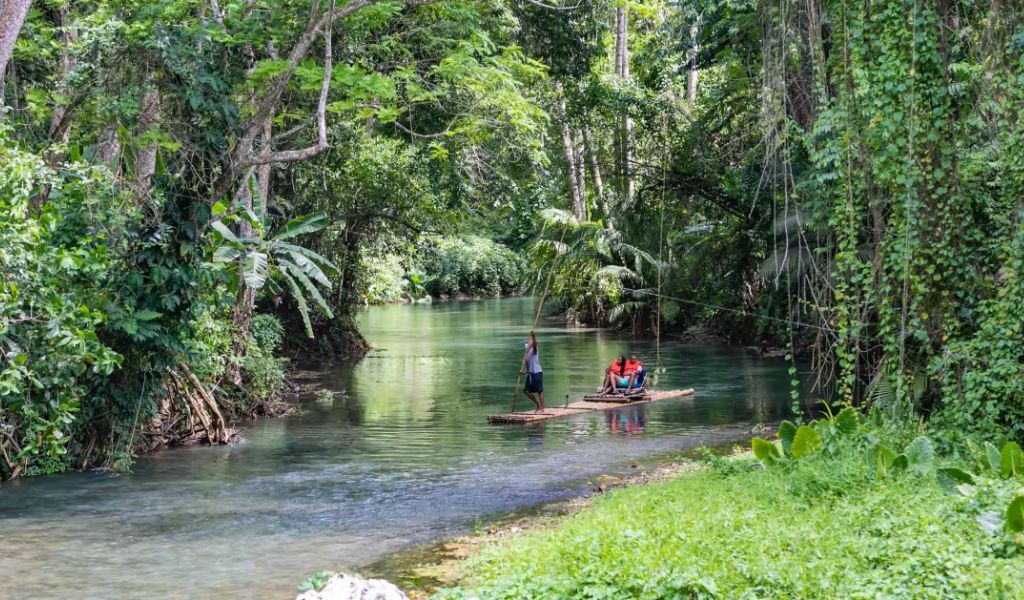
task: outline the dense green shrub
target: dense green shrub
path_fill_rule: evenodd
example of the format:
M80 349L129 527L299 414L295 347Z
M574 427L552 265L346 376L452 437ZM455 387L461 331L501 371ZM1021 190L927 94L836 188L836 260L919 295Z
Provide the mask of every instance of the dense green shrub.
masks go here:
M494 296L512 294L519 292L524 263L516 253L505 246L486 238L477 236L455 237L438 236L425 239L421 246L406 253L385 252L362 257L360 273L361 288L368 304L381 304L419 298L427 294L437 297L478 296Z
M362 280L362 288L369 304L383 304L401 301L406 298L410 291L409 281L405 263L402 257L396 254L388 253L382 255L362 258L360 275Z
M233 328L230 322L230 311L228 307L215 307L211 306L201 311L193 318L187 335L182 334L182 342L190 369L203 381L217 381L222 377L232 354L231 349L234 342Z
M516 293L520 286L524 264L518 255L506 247L485 238L474 236L460 237L440 237L431 239L421 251L421 265L427 277L427 289L432 296L451 297L460 295L487 296Z
M284 386L286 359L275 357L275 353L280 346L284 332L281 322L273 315L259 314L254 316L251 326L251 336L246 352L240 359L247 386L243 392L250 397L243 402L243 406L251 407L255 403L257 411L277 398Z
M1024 442L1024 323L1021 313L1024 302L1024 225L1022 225L1002 274L1002 283L996 298L982 302L979 310L980 326L970 338L951 341L945 352L933 361L931 370L941 378L944 388L944 402L935 422L945 427L958 439L965 432L976 431L991 437L1005 433Z
M26 473L63 471L71 431L77 414L92 391L90 381L110 375L120 365L122 357L101 340L96 332L108 319L103 282L115 261L102 231L94 228L92 236L67 235L67 229L81 226L70 221L81 215L65 215L63 208L74 203L100 213L111 215L110 191L94 187L103 175L82 168L64 182L58 180L37 157L0 144L0 264L0 430L0 478L9 477L28 466ZM37 217L30 216L30 203L47 184L51 195L55 197ZM151 315L135 313L135 319L144 321Z
M185 364L202 381L211 385L221 380L229 360L238 360L245 376L243 389L218 388L239 400L237 414L249 414L265 400L274 398L284 384L283 362L272 357L282 333L274 317L256 316L248 355L231 359L237 334L230 320L230 299L211 269L206 268L191 210L176 197L167 198L159 222L125 206L105 170L74 162L64 164L60 173L52 172L39 157L0 143L0 272L4 273L0 288L0 479L62 471L71 465L110 464L125 469L144 438L140 432L157 410L157 401L165 392L163 379L168 369Z
M230 361L237 360L244 378L244 389L233 390L235 409L243 415L256 411L261 412L260 407L276 399L284 386L286 360L274 357L283 337L283 327L275 316L266 314L255 314L250 327L250 339L244 355L235 358L232 349L235 342L236 332L230 321L230 309L225 307L207 307L190 324L191 335L182 339L189 367L203 382L220 382Z

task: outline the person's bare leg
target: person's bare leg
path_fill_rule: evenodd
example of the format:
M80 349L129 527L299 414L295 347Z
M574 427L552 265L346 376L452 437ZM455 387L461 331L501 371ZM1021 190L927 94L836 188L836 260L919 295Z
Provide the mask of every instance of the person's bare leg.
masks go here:
M615 391L616 383L616 377L613 373L609 372L606 376L604 390L603 388L602 393L606 394L610 394Z
M540 405L533 392L525 391L524 390L524 395L534 404L539 407Z
M544 413L544 393L540 391L539 396L539 406L537 411L534 411L540 413Z

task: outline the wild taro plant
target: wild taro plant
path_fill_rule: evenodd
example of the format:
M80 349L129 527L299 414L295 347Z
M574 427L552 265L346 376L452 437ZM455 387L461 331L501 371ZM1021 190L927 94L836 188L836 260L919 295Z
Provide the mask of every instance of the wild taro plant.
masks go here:
M865 458L873 469L875 480L880 482L904 474L933 479L945 493L976 500L973 506L979 511L977 521L980 527L994 535L1000 530L1006 531L1005 547L1015 552L1024 546L1024 489L1012 489L1024 474L1024 453L1016 442L1008 441L998 447L989 441L979 445L968 439L968 447L979 474L974 474L956 465L939 466L934 443L926 435L916 436L899 452L882 439L885 430L881 411L875 406L867 417L852 407L846 407L833 417L830 411L825 418L798 426L790 421L783 421L778 429L779 445L764 438L752 438L753 455L766 467L785 467L819 452L831 454L842 445L851 443L866 448ZM998 505L1007 506L1003 513L987 511L983 508Z

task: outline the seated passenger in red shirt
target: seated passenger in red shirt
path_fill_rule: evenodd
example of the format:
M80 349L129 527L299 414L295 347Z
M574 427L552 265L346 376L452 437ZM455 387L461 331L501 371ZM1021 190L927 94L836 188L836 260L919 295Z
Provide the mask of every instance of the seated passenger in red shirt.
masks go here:
M638 381L642 381L641 375L643 371L643 363L639 360L635 354L630 355L629 361L624 362L623 375L627 380L624 393L627 393L634 388L634 386Z
M625 356L621 355L615 360L611 364L608 369L606 369L604 382L599 391L600 394L612 394L619 385L625 374L627 362Z

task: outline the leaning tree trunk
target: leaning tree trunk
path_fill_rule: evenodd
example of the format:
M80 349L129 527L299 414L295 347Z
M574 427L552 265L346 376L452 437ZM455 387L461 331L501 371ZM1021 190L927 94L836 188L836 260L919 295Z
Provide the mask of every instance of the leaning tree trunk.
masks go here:
M605 228L609 231L614 231L614 226L612 217L607 198L605 195L604 187L599 163L597 157L597 151L593 144L592 137L590 133L589 128L585 126L582 131L583 139L584 153L588 154L597 202L603 214L605 222Z
M563 148L567 166L567 173L572 195L572 207L574 215L578 221L582 222L586 220L586 214L585 197L582 192L577 164L577 155L571 129L568 122L564 90L562 83L558 81L555 85L556 93L559 97L558 102L559 112L558 117L561 122Z
M12 55L16 40L19 34L30 6L32 0L4 0L0 8L0 106L4 105L4 89L5 75Z

